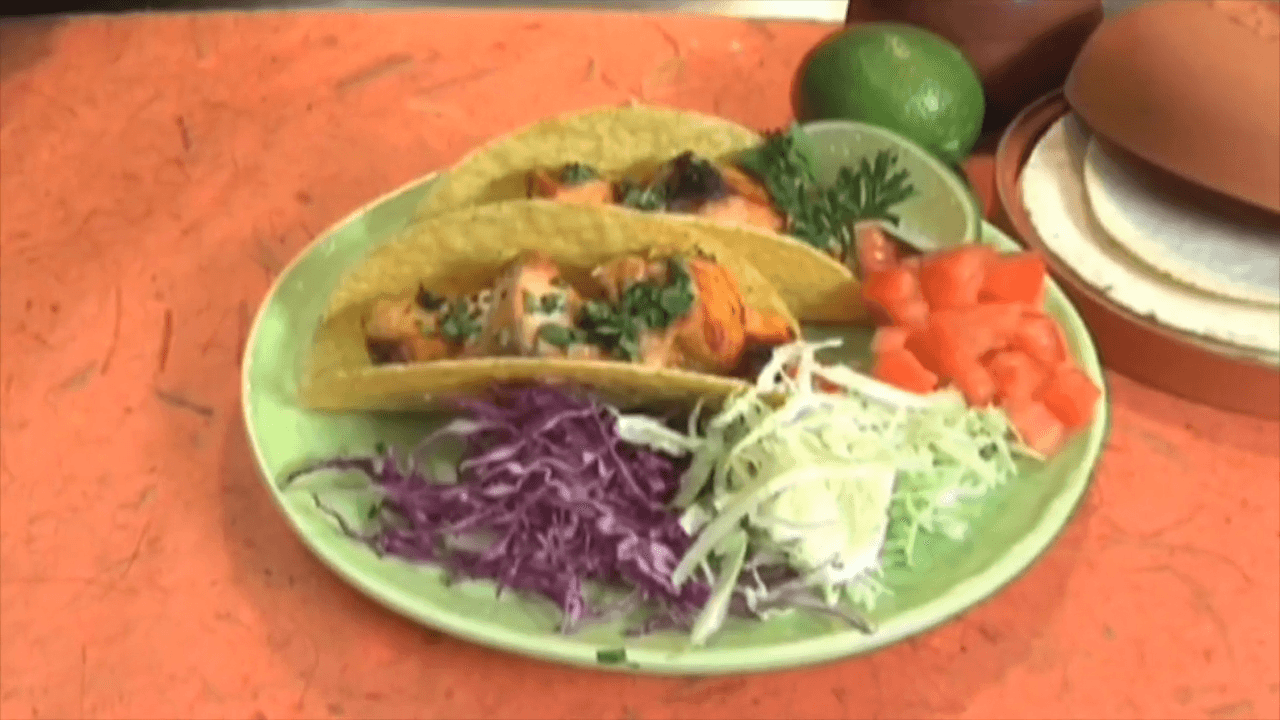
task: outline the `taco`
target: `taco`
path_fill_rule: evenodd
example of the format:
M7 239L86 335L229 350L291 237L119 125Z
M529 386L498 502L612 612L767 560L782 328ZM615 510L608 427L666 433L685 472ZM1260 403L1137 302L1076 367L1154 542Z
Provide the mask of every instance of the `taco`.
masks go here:
M897 222L893 209L915 193L905 170L896 169L897 156L887 150L843 168L832 187L819 187L810 139L798 128L763 135L723 119L665 108L635 106L598 108L583 113L540 121L473 152L444 175L419 207L419 218L463 206L527 197L645 212L657 212L736 228L736 235L727 241L754 261L768 279L782 287L788 285L781 273L815 273L817 286L828 287L836 274L855 284L863 258L885 252L878 224ZM804 294L786 298L803 319L811 321L865 321L867 312L851 291L846 304L833 304L830 298ZM789 262L780 265L766 259L780 243L790 247Z
M744 389L776 347L799 338L799 325L777 292L752 265L725 247L714 228L689 226L643 215L626 216L546 201L512 201L459 210L423 221L372 253L343 277L329 302L303 375L302 403L317 409L408 409L429 407L450 396L475 392L498 382L560 379L587 386L628 405L722 398Z

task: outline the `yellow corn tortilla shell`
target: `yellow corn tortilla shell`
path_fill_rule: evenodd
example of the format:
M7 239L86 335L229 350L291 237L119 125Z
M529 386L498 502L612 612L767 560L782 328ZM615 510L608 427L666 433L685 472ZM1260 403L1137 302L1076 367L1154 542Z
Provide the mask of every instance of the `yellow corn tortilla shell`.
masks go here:
M526 197L526 177L530 169L558 167L575 161L590 164L609 177L650 173L676 154L689 150L707 158L722 160L764 142L760 133L724 119L698 113L651 106L638 105L622 107L605 106L574 114L543 119L472 151L445 173L418 208L418 218L471 205Z
M372 302L380 297L411 292L419 286L446 293L470 293L488 287L504 266L522 252L541 249L559 264L567 280L577 286L597 266L620 255L638 253L659 257L677 254L697 254L713 258L736 276L747 304L762 311L780 313L798 331L799 325L781 297L753 265L726 247L718 228L671 222L643 214L624 215L548 201L534 200L487 204L440 215L414 225L396 239L376 249L342 278L329 303L304 371L300 396L303 404L316 409L343 410L427 409L454 395L480 392L499 382L559 379L594 388L611 400L627 406L669 404L700 398L722 399L747 387L743 380L682 370L652 370L621 361L494 357L413 364L373 365L366 350L361 321Z
M695 112L650 106L599 107L576 114L544 119L475 150L443 174L416 211L419 220L468 206L526 198L526 176L531 169L557 167L572 162L588 163L609 177L645 175L672 157L687 150L721 162L764 141L758 132L724 119ZM756 227L704 220L695 216L663 213L657 217L674 222L703 223L727 229L723 242L749 259L780 292L794 312L805 322L865 323L869 318L861 298L860 283L841 262L795 238ZM610 206L600 211L626 216L652 215L620 206Z

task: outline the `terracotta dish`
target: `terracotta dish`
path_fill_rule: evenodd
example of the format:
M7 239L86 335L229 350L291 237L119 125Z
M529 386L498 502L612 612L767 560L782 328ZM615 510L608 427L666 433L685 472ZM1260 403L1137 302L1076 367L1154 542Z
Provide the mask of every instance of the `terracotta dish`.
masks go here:
M1195 183L1280 214L1280 3L1248 0L1181 0L1144 4L1103 24L1086 43L1065 83L1065 95L1075 112L1099 135L1147 161Z

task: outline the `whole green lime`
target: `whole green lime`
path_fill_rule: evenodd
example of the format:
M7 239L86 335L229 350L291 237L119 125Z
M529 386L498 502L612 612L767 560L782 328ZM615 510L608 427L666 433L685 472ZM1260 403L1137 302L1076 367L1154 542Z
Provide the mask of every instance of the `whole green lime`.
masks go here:
M800 69L796 90L797 111L802 120L847 119L883 126L912 140L954 166L966 159L980 133L986 107L980 78L959 48L938 35L917 27L893 23L870 23L851 26L834 35L815 48Z

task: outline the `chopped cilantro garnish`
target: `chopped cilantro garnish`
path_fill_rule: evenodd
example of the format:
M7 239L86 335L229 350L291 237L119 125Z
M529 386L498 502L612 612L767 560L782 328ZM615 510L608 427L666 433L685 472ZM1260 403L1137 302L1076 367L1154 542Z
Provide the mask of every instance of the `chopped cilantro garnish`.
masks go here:
M579 318L579 324L594 343L609 347L616 345L617 341L628 329L624 326L628 318L623 317L614 306L602 301L591 300L584 305Z
M479 321L471 315L466 298L459 298L450 303L447 310L439 322L439 334L451 343L462 343L478 335L482 329Z
M543 295L540 300L540 308L542 313L546 314L550 314L562 311L565 308L566 302L564 295L559 293L549 293Z
M643 211L654 211L666 209L666 199L664 195L664 188L660 185L649 187L642 185L631 179L624 179L619 184L616 191L618 202L624 206Z
M420 285L415 297L416 304L424 310L429 311L435 311L441 308L447 302L446 298L430 291Z
M811 150L804 145L810 140L796 127L789 130L769 133L764 144L741 155L736 163L760 180L769 192L775 208L786 216L788 233L843 260L847 258L853 242L852 224L861 220L882 219L896 224L900 219L891 210L916 192L905 169L895 169L897 154L890 150L880 150L870 160L864 156L856 165L842 167L833 186L825 189L818 188Z
M625 648L618 648L616 649L604 649L598 650L596 654L597 662L601 664L613 665L625 663L627 660L627 654Z
M638 337L643 328L637 320L619 311L619 309L601 301L590 301L584 307L579 323L589 341L623 359L634 360L638 354Z
M545 314L552 314L564 310L568 302L563 293L549 293L537 296L526 289L523 293L523 310L524 314L540 313Z
M584 339L583 333L576 328L572 328L552 323L545 323L538 329L538 337L542 340L553 346L563 349Z
M623 359L631 361L638 359L640 350L640 336L646 330L659 330L664 329L689 312L695 300L692 279L680 260L670 259L668 263L668 281L664 285L654 281L646 281L634 284L625 291L617 303L612 305L599 301L590 301L584 306L579 322L587 339Z
M559 180L563 183L570 185L576 185L594 180L599 177L599 173L594 167L580 163L570 163L561 168L559 175Z

